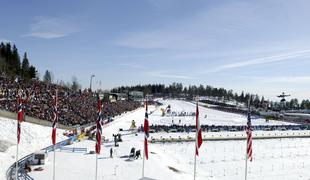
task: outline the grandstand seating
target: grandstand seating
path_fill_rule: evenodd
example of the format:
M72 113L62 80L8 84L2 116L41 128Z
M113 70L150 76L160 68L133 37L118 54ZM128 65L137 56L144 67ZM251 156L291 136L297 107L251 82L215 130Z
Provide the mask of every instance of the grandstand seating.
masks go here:
M17 82L9 80L3 77L0 77L0 108L12 112L16 112L17 108L17 94L21 94L25 102L25 109L26 115L40 119L50 121L53 119L53 109L52 100L56 89L58 89L59 103L58 112L59 110L59 122L64 125L68 126L89 124L96 120L97 112L97 100L95 94L86 90L82 91L74 91L66 87L54 84L47 83L37 80L32 80L28 82L21 81ZM105 117L109 116L112 117L137 108L142 104L132 101L117 101L115 102L103 102L103 113Z

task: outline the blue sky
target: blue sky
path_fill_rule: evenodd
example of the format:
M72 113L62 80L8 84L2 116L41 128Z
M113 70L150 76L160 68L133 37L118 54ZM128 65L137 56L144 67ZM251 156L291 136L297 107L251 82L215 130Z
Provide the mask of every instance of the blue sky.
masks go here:
M309 69L310 61L310 27L309 23L310 15L310 1L306 0L289 1L285 0L261 0L257 1L239 0L223 0L219 1L209 0L120 0L111 1L105 0L84 1L80 0L55 1L37 1L33 0L21 1L1 0L0 12L4 18L1 22L0 35L0 41L8 41L16 44L21 53L27 51L31 63L38 67L41 77L46 69L51 70L54 75L54 81L61 80L69 81L75 75L84 87L88 87L91 73L95 75L93 86L97 88L109 88L121 85L128 85L150 83L164 83L181 82L186 85L193 84L205 84L232 89L238 92L242 90L260 94L272 99L283 91L290 93L293 97L310 99L310 73Z

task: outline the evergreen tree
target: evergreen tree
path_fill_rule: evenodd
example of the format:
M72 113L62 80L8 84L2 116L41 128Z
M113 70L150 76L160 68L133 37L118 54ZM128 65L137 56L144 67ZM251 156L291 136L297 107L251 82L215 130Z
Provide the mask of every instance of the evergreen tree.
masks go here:
M0 56L3 56L4 59L5 55L4 57L5 54L5 48L6 50L5 45L2 41L0 44Z
M262 96L260 103L260 107L261 107L265 108L266 107L265 100L264 96Z
M6 65L4 57L1 56L1 53L0 55L0 75L4 75L6 71Z
M186 94L188 93L188 91L187 87L184 87L183 93Z
M12 48L10 43L6 43L4 50L4 54L5 58L7 61L8 64L9 62L9 60L12 55L12 49L10 48Z
M246 101L244 93L244 91L242 91L242 92L239 97L240 97L239 100L239 101L244 102Z
M21 67L20 57L18 53L18 50L14 44L13 46L11 59L9 60L10 64L9 62L9 68L11 73L11 77L15 79L16 77L20 76L20 65Z
M205 89L203 85L201 84L200 84L197 90L198 91L198 95L200 95L201 96L205 94Z
M302 100L300 107L302 109L310 109L310 101L308 100Z
M35 67L31 65L29 68L29 78L32 79L37 77L37 71Z
M81 87L76 77L74 75L72 78L72 82L71 89L74 91L78 91Z
M253 106L257 108L260 106L260 100L258 95L255 95L255 97L253 101Z
M51 71L50 73L47 69L43 77L43 82L47 83L51 83L52 82L52 78Z
M15 79L16 77L20 77L24 79L28 79L36 77L37 72L34 66L33 65L30 69L29 65L29 61L26 52L24 55L22 63L20 62L20 58L17 47L13 44L13 48L10 43L5 43L1 42L0 45L0 74L5 76L11 79Z
M29 72L30 72L29 61L27 57L27 53L25 51L22 63L21 74L22 79L27 80L29 80L31 78Z
M299 106L298 99L294 98L295 99L291 99L291 101L289 103L289 108L292 109L299 109Z

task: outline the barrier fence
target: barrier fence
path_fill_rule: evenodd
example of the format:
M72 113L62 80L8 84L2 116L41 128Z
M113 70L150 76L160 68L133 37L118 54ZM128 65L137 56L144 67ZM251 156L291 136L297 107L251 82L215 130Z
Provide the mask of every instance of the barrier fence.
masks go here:
M195 132L195 126L193 125L180 125L176 124L170 125L152 125L154 124L150 125L150 133L165 132L173 133L184 132ZM291 130L295 131L302 130L310 130L310 125L254 125L251 127L253 131L284 131ZM246 126L244 125L201 125L201 128L203 132L223 132L228 131L232 132L239 131L245 131ZM141 132L143 129L141 126L139 129Z
M26 164L30 162L34 159L34 153L33 153L21 158L18 162L18 179L31 180L35 180L27 174L25 170ZM16 169L16 163L13 163L9 168L6 173L6 179L9 180L15 180L16 176L16 172L15 167ZM64 146L69 145L69 142L72 142L76 140L77 138L77 136L73 136L63 141L57 143L55 149L59 149ZM54 150L54 146L52 145L42 149L45 153L46 153L50 152Z

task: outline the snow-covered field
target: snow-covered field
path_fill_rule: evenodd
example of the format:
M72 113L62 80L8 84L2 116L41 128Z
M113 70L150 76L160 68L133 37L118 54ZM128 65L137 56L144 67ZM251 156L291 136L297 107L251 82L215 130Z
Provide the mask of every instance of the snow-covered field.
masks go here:
M310 167L310 139L306 138L296 138L292 139L253 140L253 153L254 158L253 162L249 162L249 170L248 179L263 180L310 180L310 173L308 170ZM204 142L199 152L201 154L197 158L197 179L232 180L237 180L244 179L245 153L246 141L210 141ZM194 146L194 142L185 142L181 143L157 143L153 144L149 143L149 160L145 161L145 179L171 180L188 179L193 179ZM142 158L134 160L128 158L131 148L134 147L139 150L143 151L143 142L144 134L134 134L124 131L122 136L123 142L119 142L120 147L114 147L112 143L104 143L102 146L102 152L98 160L98 179L120 180L123 179L134 180L141 179L142 173ZM56 157L56 179L61 179L72 180L81 179L86 180L95 178L95 154L83 153L75 153L57 150ZM245 116L208 109L200 107L200 114L201 124L218 124L245 125L247 119ZM141 108L133 112L130 112L121 117L117 117L114 121L104 126L103 135L107 139L112 140L112 134L119 133L119 129L129 129L132 120L135 120L137 125L143 124L145 110ZM173 111L180 111L195 112L195 105L189 102L178 101L174 100L164 101L164 105L155 109L154 105L149 107L149 111L155 111L149 117L150 124L171 124L172 117L161 117L160 108L165 108L169 103ZM52 179L53 153L48 153L48 159L47 164L41 167L45 170L38 172L32 171L29 175L34 178L47 180ZM45 136L42 132L33 132L35 138L28 141L33 143L26 144L31 148L35 146L43 146L40 141L44 141L44 136L47 145L50 143L50 129L48 129ZM88 148L88 151L94 150L95 145L95 141L91 140L84 140L70 145L74 147ZM150 136L162 137L179 136L194 136L194 133L157 133ZM13 145L15 141L16 125L13 121L8 121L7 124L13 124L11 128L12 137L8 138ZM174 117L186 124L194 124L195 122L192 117ZM262 119L256 119L253 124L284 124L276 121L267 123ZM212 134L217 135L226 135L240 132L220 132ZM110 148L113 148L114 154L113 158L109 157ZM15 150L14 146L11 146L12 152L10 156L14 156ZM14 162L14 158L8 157L11 161L8 165ZM31 128L35 131L39 131L39 129ZM2 131L4 127L0 126ZM202 134L208 136L208 133Z
M310 174L308 170L310 167L310 154L309 150L310 146L310 139L285 139L277 140L258 140L254 141L254 158L253 162L249 163L249 179L266 180L278 179L289 180L306 180L310 178ZM220 142L204 142L200 150L200 155L197 159L197 179L205 179L236 180L243 179L244 175L244 169L245 141L222 141ZM148 160L145 165L145 176L154 179L169 179L173 180L184 179L192 179L194 153L194 143L168 143L164 144L149 144L150 155ZM123 179L136 180L141 178L142 159L132 160L121 157L128 155L131 147L142 149L143 135L135 136L130 134L118 148L114 148L112 144L104 144L102 155L99 156L99 179ZM57 152L56 159L56 177L60 178L65 177L69 180L82 179L94 179L95 169L95 155L81 153ZM36 179L52 179L52 161L49 161L47 165L42 167L46 170L39 172L33 172L29 174ZM86 140L71 146L80 147L86 147L93 150L95 142ZM109 150L112 146L114 150L114 158L109 158ZM49 153L49 159L53 160L53 153ZM169 167L174 169L170 171Z
M249 172L248 179L263 180L310 180L310 173L308 170L310 167L310 139L306 138L296 138L292 139L253 140L253 146L254 158L253 162L249 162ZM200 149L200 155L197 159L197 179L232 180L237 180L244 179L245 149L245 141L208 141L203 143ZM175 180L184 179L193 179L194 142L182 143L157 143L153 144L149 143L149 159L145 163L145 179ZM112 143L106 143L102 145L102 153L99 157L99 165L98 179L120 180L124 179L133 180L141 179L142 171L142 158L134 160L127 158L132 147L143 151L143 134L129 134L122 136L123 142L121 142L119 147L114 147ZM95 155L86 153L71 153L58 150L56 154L56 179L63 179L72 180L81 179L86 180L95 178ZM108 139L112 140L112 134L118 133L119 128L129 129L132 119L136 121L138 125L143 123L144 119L144 109L141 108L124 116L117 118L111 123L106 125L103 130L103 135ZM246 124L246 117L239 115L206 109L201 107L200 112L201 117L208 113L207 119L202 119L202 123L221 124ZM36 179L52 179L52 167L53 153L49 153L47 165L42 166L44 170L40 172L32 172L28 174ZM191 102L172 101L166 101L164 107L169 103L172 107L172 111L194 111L195 107ZM167 124L171 123L171 117L167 118L167 123L160 115L160 111L156 110L149 118L150 123ZM94 150L95 141L89 140L84 140L70 146L85 148L89 150ZM184 122L194 124L193 120L187 117L182 117ZM168 133L160 133L155 136L168 137L172 135ZM114 157L110 159L109 154L110 147L114 149ZM257 124L267 124L262 120L257 120ZM149 110L154 112L155 108L151 106ZM189 136L185 133L180 135ZM220 131L218 135L223 134ZM278 122L270 122L273 124Z
M188 102L176 100L166 100L160 101L164 105L155 110L150 119L150 124L172 125L172 119L175 124L179 124L179 120L181 120L180 125L184 124L188 125L190 124L195 125L195 117L181 117L177 116L173 117L168 116L166 117L161 117L161 113L160 108L166 108L169 104L171 107L171 112L195 112L195 104ZM220 111L212 109L200 107L199 111L200 117L200 123L203 125L246 125L247 117L244 115L237 114ZM289 123L277 121L269 121L268 123L263 119L252 119L252 125L280 125L293 124Z
M16 136L17 127L16 120L9 119L0 117L0 180L5 179L5 174L8 168L15 162L16 148L17 134ZM31 124L24 121L21 126L21 138L19 146L19 159L33 152L41 149L47 146L51 145L51 133L52 129L49 127ZM62 135L64 131L58 130L57 136L57 140L60 141L67 138Z

